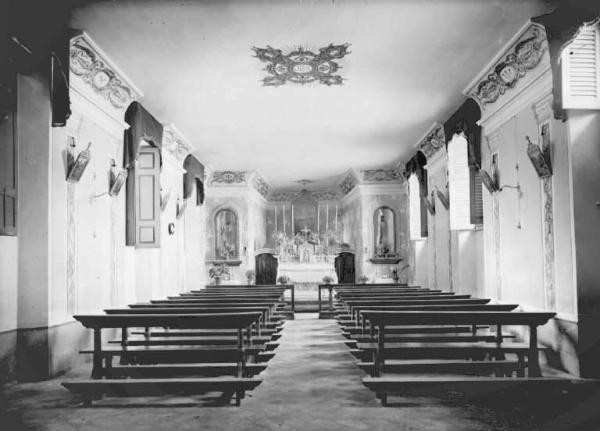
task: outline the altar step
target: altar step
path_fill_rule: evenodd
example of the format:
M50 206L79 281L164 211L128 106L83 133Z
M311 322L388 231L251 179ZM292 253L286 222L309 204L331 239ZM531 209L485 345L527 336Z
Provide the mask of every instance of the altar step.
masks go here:
M303 312L308 313L318 313L318 301L299 298L301 299L296 298L295 303L295 312L298 313L298 312L303 313Z

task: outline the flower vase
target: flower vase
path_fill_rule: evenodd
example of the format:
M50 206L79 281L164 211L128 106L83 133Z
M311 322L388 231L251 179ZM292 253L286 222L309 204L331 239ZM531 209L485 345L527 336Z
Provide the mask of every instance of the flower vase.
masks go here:
M214 278L215 284L216 286L221 285L221 277L216 277Z

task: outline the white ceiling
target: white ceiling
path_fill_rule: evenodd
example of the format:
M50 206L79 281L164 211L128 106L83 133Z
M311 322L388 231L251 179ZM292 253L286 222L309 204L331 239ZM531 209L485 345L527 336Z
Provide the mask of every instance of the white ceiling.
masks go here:
M322 188L336 183L348 168L368 168L391 167L408 156L417 141L435 121L444 121L463 102L462 90L527 20L551 9L547 1L452 0L440 1L257 1L241 0L193 2L180 1L92 3L74 11L72 26L86 31L144 93L142 103L162 122L171 122L195 145L202 162L220 170L258 170L275 188L299 188L294 181L306 178L315 181L310 188ZM350 54L338 61L345 81L343 85L327 87L317 83L302 86L290 83L279 87L262 87L265 64L254 58L251 48L269 45L285 50L300 44L317 50L329 44L351 43Z

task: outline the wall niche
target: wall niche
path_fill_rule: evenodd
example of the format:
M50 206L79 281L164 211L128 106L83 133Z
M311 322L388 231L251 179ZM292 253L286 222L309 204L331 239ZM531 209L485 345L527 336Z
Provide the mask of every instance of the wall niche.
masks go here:
M386 206L381 206L374 211L373 218L373 257L369 260L373 263L382 264L396 264L401 260L397 252L396 235L396 216L394 211L390 208Z

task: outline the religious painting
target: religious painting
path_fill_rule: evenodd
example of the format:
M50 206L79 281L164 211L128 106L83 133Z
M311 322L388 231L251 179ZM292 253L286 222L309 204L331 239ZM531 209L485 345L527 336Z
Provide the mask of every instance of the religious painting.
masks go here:
M215 215L214 221L215 227L215 255L216 259L221 259L226 260L238 258L238 225L236 212L230 209L220 209Z
M375 243L374 245L375 257L386 257L395 254L396 245L395 244L395 218L394 211L388 207L380 207L375 210L373 219L374 225L374 237Z
M301 201L299 200L294 202L293 207L293 235L299 234L306 238L304 239L309 239L310 234L316 234L317 222L317 206L315 202L311 200Z

